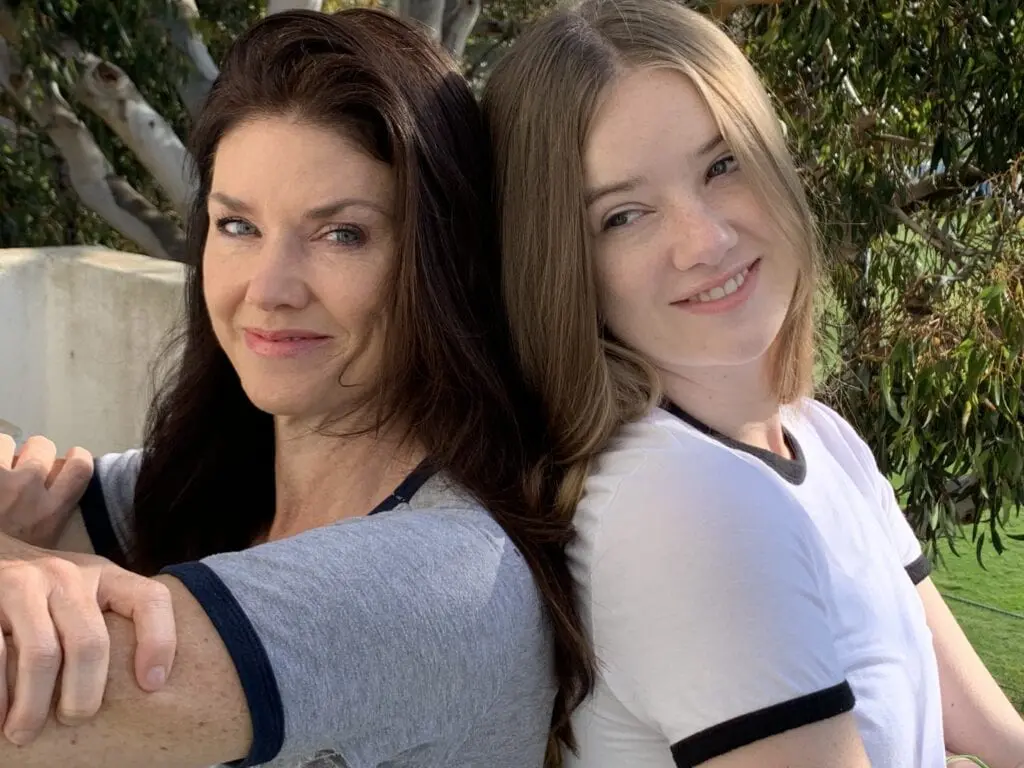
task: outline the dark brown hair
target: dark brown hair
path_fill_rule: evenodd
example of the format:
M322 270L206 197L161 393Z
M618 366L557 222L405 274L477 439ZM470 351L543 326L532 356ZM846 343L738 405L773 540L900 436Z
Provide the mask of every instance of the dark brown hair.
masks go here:
M571 526L551 515L554 481L548 477L546 439L540 407L517 366L501 296L501 266L494 240L490 151L485 126L471 90L448 56L415 26L385 13L360 8L331 15L297 11L273 15L256 24L234 43L189 139L199 187L188 220L186 316L173 372L151 407L135 501L137 544L129 559L134 569L152 574L165 565L248 547L271 523L275 510L273 419L250 403L229 360L216 341L202 294L202 258L209 222L207 208L214 159L220 139L243 120L267 116L284 116L343 132L395 170L397 190L398 254L386 327L388 336L376 409L380 422L407 423L434 465L479 499L512 538L531 568L553 626L559 691L553 716L552 736L571 744L568 715L592 685L592 662L573 600L572 584L564 554ZM548 760L558 760L553 738Z

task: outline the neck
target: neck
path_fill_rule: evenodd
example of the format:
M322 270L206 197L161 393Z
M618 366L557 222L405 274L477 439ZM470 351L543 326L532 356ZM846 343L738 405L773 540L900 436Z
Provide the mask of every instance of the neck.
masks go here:
M272 540L286 537L347 518L365 515L389 496L400 483L424 458L425 452L418 442L403 439L403 430L397 425L349 436L358 429L354 423L338 422L318 431L308 419L299 420L291 417L275 417L275 468L276 502L275 518L268 536Z
M772 393L761 362L739 366L705 367L671 371L660 369L660 380L665 395L680 408L724 435L745 444L771 451L787 458L792 458L783 435L779 402Z

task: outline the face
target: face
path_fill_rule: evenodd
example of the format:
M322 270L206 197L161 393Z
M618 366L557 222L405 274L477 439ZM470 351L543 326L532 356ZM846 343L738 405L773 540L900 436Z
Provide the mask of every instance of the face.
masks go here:
M762 361L780 330L796 286L798 266L730 150L702 96L687 77L673 70L630 71L612 85L594 118L584 155L589 221L603 316L611 333L663 370L687 376L699 375L701 368L741 366L763 369Z
M283 118L266 118L243 123L223 137L216 151L209 204L209 227L203 259L203 291L215 334L238 374L245 392L259 409L280 416L311 418L334 414L375 383L381 362L384 303L395 260L394 197L393 173L343 134Z

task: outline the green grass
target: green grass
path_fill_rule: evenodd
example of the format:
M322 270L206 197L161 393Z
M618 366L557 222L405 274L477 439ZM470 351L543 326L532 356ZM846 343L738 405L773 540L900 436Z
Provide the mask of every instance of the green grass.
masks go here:
M944 561L935 567L933 579L980 656L1019 710L1024 714L1024 621L966 604L950 598L962 598L1024 616L1024 542L1004 539L1006 550L999 556L987 543L982 555L984 570L977 562L974 548L967 539L957 544L958 557L950 552L947 545L939 545ZM1011 533L1024 534L1024 518L1019 517L1011 521L1008 529Z

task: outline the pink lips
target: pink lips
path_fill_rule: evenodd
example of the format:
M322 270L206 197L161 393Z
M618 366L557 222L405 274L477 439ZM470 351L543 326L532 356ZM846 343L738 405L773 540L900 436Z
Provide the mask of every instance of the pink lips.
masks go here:
M755 287L758 278L761 263L759 259L751 266L746 274L743 284L734 292L719 299L706 302L702 302L694 298L687 300L673 302L673 306L694 314L716 314L730 311L746 302Z
M253 328L244 328L243 333L246 345L252 352L263 357L278 358L296 357L320 347L327 343L332 337L310 331L298 329L287 329L275 331Z

